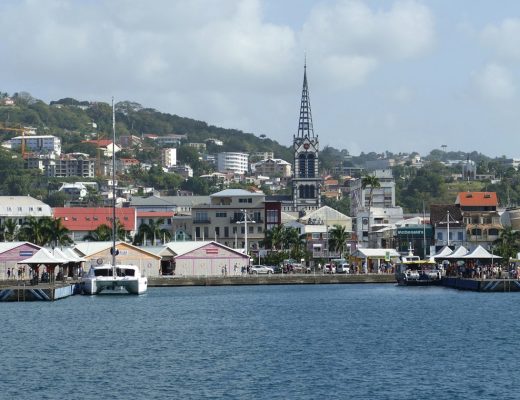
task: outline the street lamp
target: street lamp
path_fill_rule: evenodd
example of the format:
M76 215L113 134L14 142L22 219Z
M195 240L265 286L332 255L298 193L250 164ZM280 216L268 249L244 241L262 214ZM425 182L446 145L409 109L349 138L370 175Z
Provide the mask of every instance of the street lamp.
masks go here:
M245 253L248 258L248 266L249 264L248 245L248 229L247 224L248 222L255 223L257 222L253 220L249 221L248 220L247 210L246 209L242 209L243 217L243 221L238 221L235 223L240 224L244 223L245 234L244 232L245 248Z

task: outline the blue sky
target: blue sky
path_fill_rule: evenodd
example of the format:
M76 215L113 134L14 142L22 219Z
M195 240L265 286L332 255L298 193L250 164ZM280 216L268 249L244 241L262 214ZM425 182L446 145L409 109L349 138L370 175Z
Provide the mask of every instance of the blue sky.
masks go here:
M26 91L45 101L71 96L81 100L132 100L161 111L206 121L211 124L266 135L288 146L297 127L304 58L307 54L308 76L315 131L319 135L321 146L329 145L358 154L362 151L418 152L424 155L444 144L450 150L479 151L490 156L520 157L517 147L520 128L520 1L439 0L424 1L274 0L157 0L149 2L127 0L97 1L27 0L0 2L0 41L2 92Z

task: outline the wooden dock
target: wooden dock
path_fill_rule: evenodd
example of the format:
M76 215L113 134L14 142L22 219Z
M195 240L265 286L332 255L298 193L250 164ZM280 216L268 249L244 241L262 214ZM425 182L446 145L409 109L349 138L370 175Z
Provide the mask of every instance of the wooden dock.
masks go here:
M17 282L17 285L4 286L0 287L0 302L14 302L37 301L53 301L69 297L75 293L76 283L63 283L61 282L52 284L46 283L41 283L37 285L31 285L24 282Z

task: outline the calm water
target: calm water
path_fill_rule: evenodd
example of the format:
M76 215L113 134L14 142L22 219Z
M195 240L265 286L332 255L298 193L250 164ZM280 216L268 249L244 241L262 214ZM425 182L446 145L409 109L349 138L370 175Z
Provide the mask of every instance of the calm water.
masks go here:
M480 294L440 288L403 288L390 285L311 285L297 286L151 288L145 296L76 296L53 303L0 303L2 343L0 379L0 397L7 399L46 399L67 398L90 399L221 399L518 399L518 362L520 319L516 310L520 300L519 294Z

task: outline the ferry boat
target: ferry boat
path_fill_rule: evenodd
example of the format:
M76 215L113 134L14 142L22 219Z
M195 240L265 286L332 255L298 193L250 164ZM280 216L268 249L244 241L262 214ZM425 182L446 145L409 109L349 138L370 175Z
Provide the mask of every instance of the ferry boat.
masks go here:
M408 255L401 257L401 262L396 267L395 274L398 285L407 286L419 286L438 285L441 283L442 275L442 270L438 268L433 258L428 259L426 260L416 256L410 251Z

